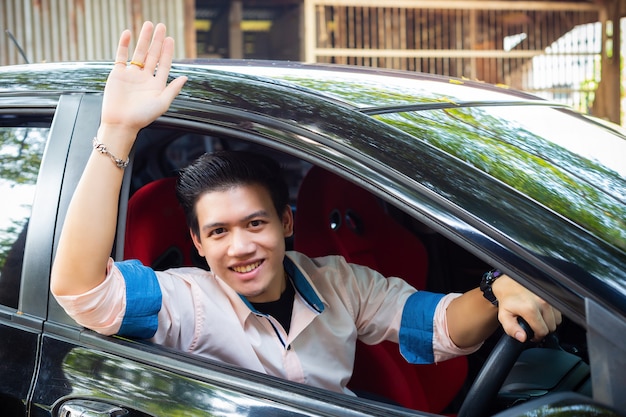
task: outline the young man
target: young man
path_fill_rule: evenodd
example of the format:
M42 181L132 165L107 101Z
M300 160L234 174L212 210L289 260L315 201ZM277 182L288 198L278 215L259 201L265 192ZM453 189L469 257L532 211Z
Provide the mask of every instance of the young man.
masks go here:
M121 334L142 338L276 376L340 392L349 392L346 387L352 372L356 339L374 343L389 339L399 343L402 354L411 362L426 363L472 352L498 327L498 317L507 333L523 341L526 336L515 320L522 315L540 339L561 322L560 313L506 276L491 281L489 288L499 303L497 307L478 289L462 294L439 295L415 290L399 278L386 278L368 268L349 264L341 256L312 259L298 253L285 251L285 238L293 233L293 215L287 203L287 189L276 162L260 156L235 151L206 155L182 171L176 192L184 208L194 245L210 266L211 272L187 267L158 273L134 261L116 263L109 258L115 234L118 202L124 164L139 130L164 113L185 82L181 77L166 85L173 51L173 40L165 37L165 26L145 23L130 65L126 66L130 33L125 30L120 40L115 64L105 88L101 122L92 154L69 207L52 272L51 290L75 321L104 334Z

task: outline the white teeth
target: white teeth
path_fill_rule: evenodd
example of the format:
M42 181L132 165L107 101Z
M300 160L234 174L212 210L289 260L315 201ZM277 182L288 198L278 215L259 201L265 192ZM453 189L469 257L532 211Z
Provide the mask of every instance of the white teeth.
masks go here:
M231 268L236 272L241 273L246 273L251 271L257 268L261 263L262 262L255 262L255 263L243 266L239 266Z

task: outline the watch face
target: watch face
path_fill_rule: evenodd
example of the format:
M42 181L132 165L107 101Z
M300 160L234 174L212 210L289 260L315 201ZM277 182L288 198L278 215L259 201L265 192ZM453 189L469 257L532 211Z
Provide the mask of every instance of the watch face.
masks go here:
M499 305L497 299L493 293L492 289L492 285L494 281L502 275L503 275L501 271L495 269L484 274L479 287L483 293L483 296L496 307Z

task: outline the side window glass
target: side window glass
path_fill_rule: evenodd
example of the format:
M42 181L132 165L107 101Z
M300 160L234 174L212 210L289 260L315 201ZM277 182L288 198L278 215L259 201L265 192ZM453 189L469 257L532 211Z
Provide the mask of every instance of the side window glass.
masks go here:
M17 309L19 293L26 234L36 187L36 183L49 130L50 120L36 120L12 117L7 118L0 115L0 194L2 201L0 208L0 304Z

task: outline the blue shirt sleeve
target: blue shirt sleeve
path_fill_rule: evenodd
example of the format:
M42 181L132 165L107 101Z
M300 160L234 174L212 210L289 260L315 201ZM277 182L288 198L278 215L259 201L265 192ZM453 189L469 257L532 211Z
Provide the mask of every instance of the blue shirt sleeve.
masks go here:
M125 280L126 286L126 310L124 316L118 335L144 339L151 338L155 334L158 327L158 312L160 311L162 303L162 295L159 283L155 273L152 269L143 265L137 260L116 262L116 265L121 272Z
M400 351L403 356L409 363L418 364L428 364L434 362L433 341L433 322L435 310L439 302L444 296L444 294L438 294L425 291L418 291L410 296L407 300L403 310L399 335L399 343Z

